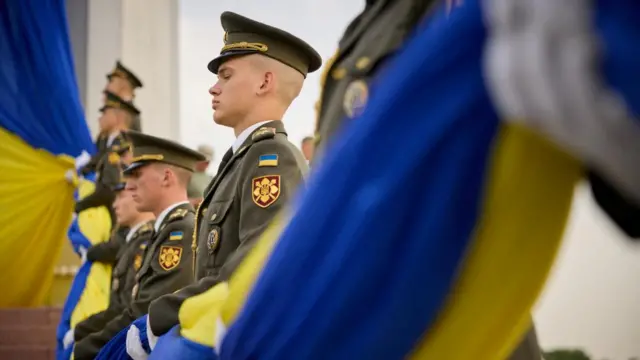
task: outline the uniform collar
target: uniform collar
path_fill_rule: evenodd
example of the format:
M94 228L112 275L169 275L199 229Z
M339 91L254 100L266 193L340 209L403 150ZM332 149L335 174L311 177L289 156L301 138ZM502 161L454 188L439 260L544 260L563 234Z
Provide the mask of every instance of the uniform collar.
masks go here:
M120 131L115 131L108 136L106 144L107 144L107 147L110 147L118 136L120 135Z
M144 225L148 221L143 221L141 222L130 228L130 229L125 239L126 243L128 243L133 237L139 228Z
M183 201L181 202L175 203L171 205L161 212L157 218L155 222L154 227L155 231L158 232L164 219L172 210L181 205L190 203L187 201Z
M272 121L270 120L266 121L262 121L252 125L241 132L232 145L232 149L234 153L240 148L249 136L250 135L257 129L263 125L268 123Z

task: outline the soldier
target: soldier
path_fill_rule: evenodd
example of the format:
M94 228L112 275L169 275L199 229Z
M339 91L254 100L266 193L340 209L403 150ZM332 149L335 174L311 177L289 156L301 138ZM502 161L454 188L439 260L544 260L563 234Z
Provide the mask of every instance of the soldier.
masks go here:
M110 206L115 198L112 188L119 181L122 161L121 156L126 154L129 148L129 142L126 138L125 133L129 126L133 116L139 114L138 109L131 103L120 98L114 94L108 93L108 100L101 109L102 115L100 119L101 127L105 133L110 133L109 137L105 141L106 150L102 154L98 153L96 157L101 156L97 163L96 169L98 174L96 182L96 187L93 193L76 203L75 212L78 213L89 208L104 206L108 207L112 213ZM81 172L85 173L90 170L92 166L90 162Z
M162 295L173 292L193 282L192 270L191 243L194 226L194 211L187 198L186 188L196 163L205 159L201 154L171 141L136 132L128 132L133 146L133 157L131 163L123 173L128 177L126 191L130 191L138 211L152 212L155 216L154 233L145 252L143 261L132 290L132 301L121 313L105 325L103 329L87 336L75 345L74 359L93 359L107 342L121 330L125 328L135 319L147 313L150 301Z
M197 150L205 156L206 160L198 164L189 184L188 189L188 196L192 205L197 206L202 200L204 191L211 181L212 177L206 173L207 168L208 168L213 157L213 149L207 145L200 145Z
M153 343L154 337L165 333L178 322L178 310L185 299L205 291L219 282L228 279L274 217L290 200L308 168L306 162L299 149L289 141L281 120L286 110L299 93L307 73L317 70L321 64L321 58L313 48L302 40L284 31L230 12L221 14L221 23L226 32L221 53L208 64L208 69L218 76L218 81L209 91L213 97L214 121L221 125L233 128L237 139L224 156L217 175L209 186L197 213L193 247L195 251L194 271L197 282L174 294L165 296L153 302L150 308L147 333Z
M142 257L150 239L153 234L153 223L154 217L152 213L137 211L131 191L125 189L124 179L112 189L117 193L113 206L116 215L117 223L121 230L127 229L125 235L121 236L122 231L114 232L117 243L123 243L114 259L115 263L112 274L112 283L108 309L95 314L76 325L75 329L70 330L74 339L78 342L91 333L98 331L113 318L121 313L131 301L131 294L135 281L135 276L142 263ZM89 249L88 257L89 261L98 256L93 254L95 246Z
M117 151L125 146L127 142L123 135L123 131L131 129L132 125L140 112L130 100L126 100L117 94L109 91L104 90L104 104L100 111L102 115L99 119L100 132L96 141L96 153L84 167L79 171L84 175L97 171L98 163L109 151L113 150ZM106 109L115 109L109 111Z
M133 102L135 98L135 89L143 87L143 84L139 78L131 71L127 68L118 60L115 67L107 76L108 82L105 89L105 92L110 92L115 94L127 101ZM131 126L131 130L137 131L141 131L141 123L138 113L133 119Z

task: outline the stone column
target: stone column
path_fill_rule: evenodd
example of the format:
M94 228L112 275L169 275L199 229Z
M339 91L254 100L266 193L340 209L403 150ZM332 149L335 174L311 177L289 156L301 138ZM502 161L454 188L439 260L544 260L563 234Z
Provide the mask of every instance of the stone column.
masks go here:
M142 129L147 133L172 139L179 140L180 131L179 122L178 65L178 0L130 0L122 2L121 14L122 18L121 29L121 56L123 63L138 75L144 83L144 87L137 92L135 101L137 106L141 109Z
M91 130L95 134L98 129L98 111L102 104L102 92L106 83L105 76L113 67L118 58L142 80L144 87L136 91L135 105L141 110L142 127L144 131L154 135L175 139L179 139L178 113L179 103L177 90L178 84L178 11L177 0L89 0L88 13L87 60L85 102L85 114Z
M121 0L88 0L88 21L87 52L87 65L85 101L85 114L88 124L94 136L98 130L97 120L99 116L98 111L102 105L102 92L106 84L106 75L114 66L115 60L121 57L122 38L121 34L122 12Z

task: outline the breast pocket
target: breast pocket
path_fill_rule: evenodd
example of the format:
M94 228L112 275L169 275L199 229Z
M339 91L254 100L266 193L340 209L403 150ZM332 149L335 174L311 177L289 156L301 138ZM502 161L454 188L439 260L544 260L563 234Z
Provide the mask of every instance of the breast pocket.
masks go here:
M233 200L228 200L226 201L217 201L210 204L207 211L206 218L202 220L207 223L207 230L205 246L208 259L207 260L207 268L212 269L216 262L216 256L218 256L222 241L229 241L229 238L235 235L227 232L229 227L224 225L226 221L231 221L230 216Z

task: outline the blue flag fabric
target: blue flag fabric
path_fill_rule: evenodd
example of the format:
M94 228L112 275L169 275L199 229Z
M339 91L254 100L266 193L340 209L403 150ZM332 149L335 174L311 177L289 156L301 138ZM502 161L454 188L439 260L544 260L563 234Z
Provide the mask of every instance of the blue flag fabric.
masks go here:
M176 326L164 335L159 338L155 348L151 353L149 359L150 360L178 359L189 360L217 360L219 359L211 347L196 343L185 338L180 335L180 330L178 326Z
M311 179L298 211L284 232L243 310L225 337L221 351L221 359L279 358L324 359L327 349L345 359L395 358L408 353L439 314L473 236L482 197L487 165L499 122L483 88L482 67L476 56L481 55L485 30L475 11L461 12L447 21L437 17L421 31L394 60L377 89L372 89L369 104L361 117L351 123L328 151L325 160ZM278 294L278 301L272 301L270 294ZM466 45L451 48L457 41Z
M76 157L84 150L92 154L96 150L85 121L77 86L67 26L65 0L46 0L24 1L0 0L0 53L3 57L0 66L0 126L19 137L33 147L43 149L55 155L64 154Z

